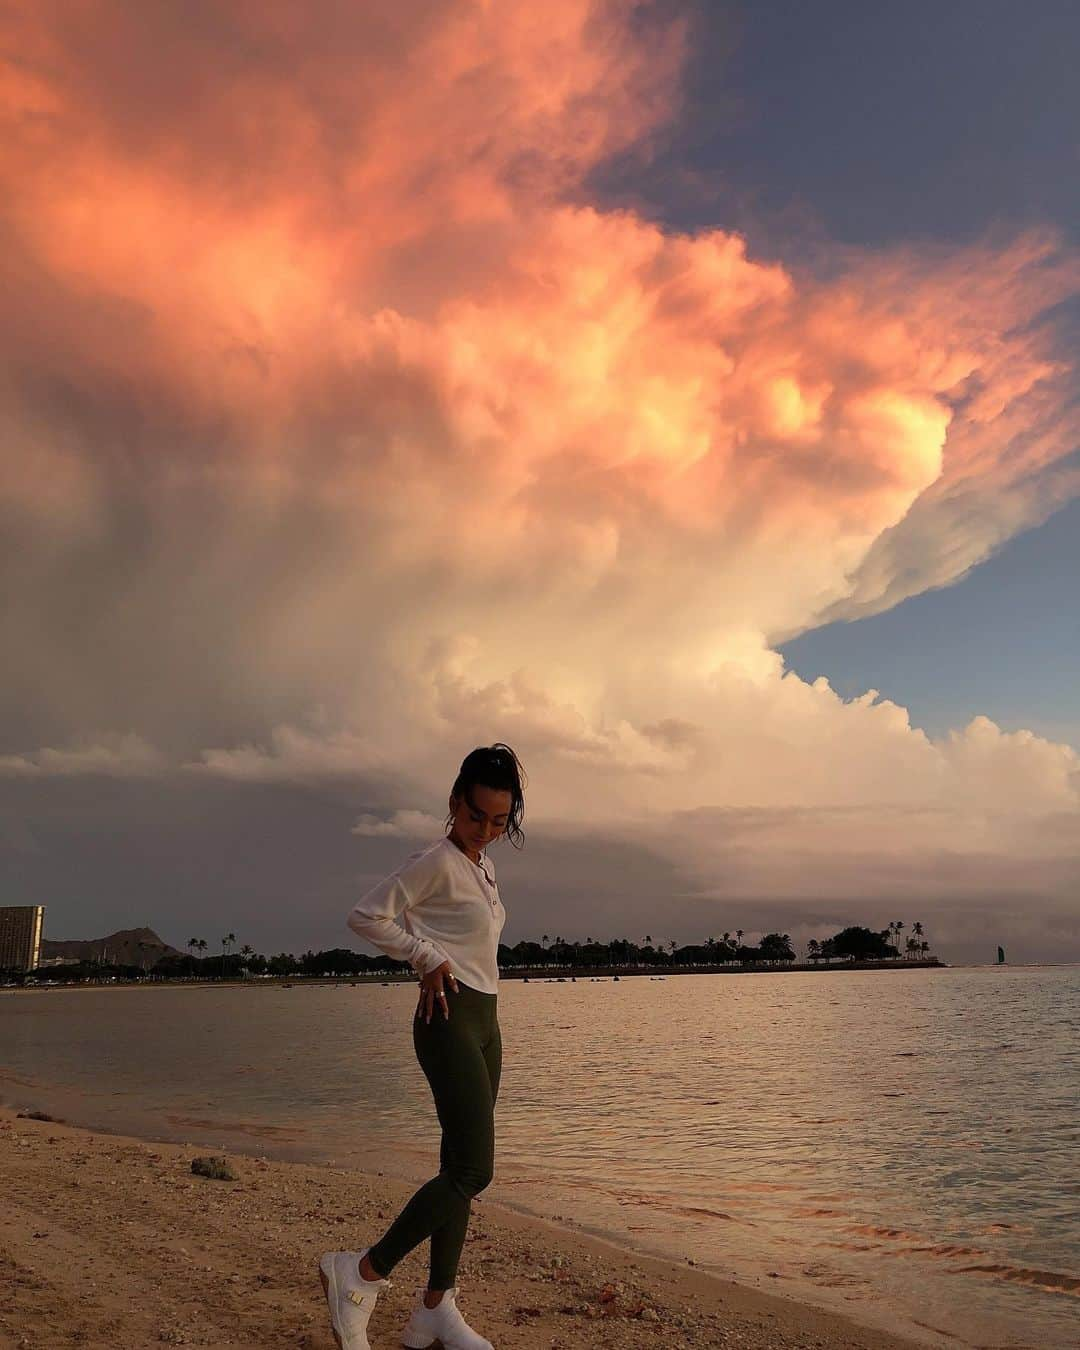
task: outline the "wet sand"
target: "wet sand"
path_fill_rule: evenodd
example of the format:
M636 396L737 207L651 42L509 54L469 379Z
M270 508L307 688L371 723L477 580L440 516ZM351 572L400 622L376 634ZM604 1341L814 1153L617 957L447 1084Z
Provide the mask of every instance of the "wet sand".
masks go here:
M362 1246L388 1224L412 1187L376 1172L356 1171L233 1156L237 1181L215 1181L192 1175L190 1163L207 1149L95 1133L0 1111L0 1346L34 1350L73 1346L127 1348L167 1345L334 1348L316 1265L322 1251ZM727 1347L744 1350L908 1350L913 1343L856 1325L838 1316L721 1280L694 1267L652 1258L496 1206L478 1198L459 1272L459 1305L472 1325L502 1350L636 1350L640 1347ZM368 1328L373 1350L400 1345L400 1333L425 1275L425 1243L397 1267Z

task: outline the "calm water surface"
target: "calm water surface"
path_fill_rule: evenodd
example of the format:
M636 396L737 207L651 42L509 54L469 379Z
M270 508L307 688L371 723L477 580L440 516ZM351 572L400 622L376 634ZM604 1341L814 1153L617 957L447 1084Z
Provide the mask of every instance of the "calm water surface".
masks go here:
M505 1062L498 1111L498 1157L491 1199L564 1220L652 1252L688 1258L725 1276L828 1306L932 1344L1063 1350L1080 1345L1080 1176L1076 1106L1080 1096L1080 967L684 977L567 983L505 981L499 995ZM414 985L356 986L56 990L0 996L0 1097L10 1104L51 1108L77 1123L268 1154L378 1169L419 1181L429 1175L437 1153L437 1123L410 1041ZM354 1235L357 1247L377 1236L374 1230Z

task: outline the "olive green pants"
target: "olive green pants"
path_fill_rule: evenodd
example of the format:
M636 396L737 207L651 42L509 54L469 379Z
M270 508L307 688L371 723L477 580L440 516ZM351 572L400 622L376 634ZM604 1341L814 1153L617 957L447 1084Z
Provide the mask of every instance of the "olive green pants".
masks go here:
M442 1131L439 1173L413 1195L386 1233L367 1253L373 1267L384 1278L411 1249L431 1237L429 1289L444 1290L453 1287L470 1215L471 1201L492 1179L494 1160L494 1111L501 1071L501 1044L496 995L482 993L458 982L458 993L447 990L448 1019L436 1005L429 1023L414 1015L413 1036L416 1055L430 1085Z

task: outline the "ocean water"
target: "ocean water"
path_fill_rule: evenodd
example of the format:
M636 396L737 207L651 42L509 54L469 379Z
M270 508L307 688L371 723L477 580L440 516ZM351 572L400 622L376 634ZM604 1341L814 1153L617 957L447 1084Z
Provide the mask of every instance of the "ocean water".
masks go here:
M499 998L505 1064L497 1114L498 1157L490 1198L783 1294L824 1305L931 1345L1063 1350L1080 1345L1080 967L942 969L503 983ZM0 995L0 1099L53 1111L76 1123L263 1154L373 1169L419 1181L435 1169L438 1135L430 1096L411 1049L414 985L354 985L55 990ZM354 1235L357 1247L378 1236L374 1229Z

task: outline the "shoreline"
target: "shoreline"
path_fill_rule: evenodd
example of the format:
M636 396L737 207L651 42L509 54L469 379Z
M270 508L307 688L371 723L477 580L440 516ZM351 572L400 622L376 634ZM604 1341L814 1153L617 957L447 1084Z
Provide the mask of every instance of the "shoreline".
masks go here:
M530 983L608 981L647 977L653 979L691 976L814 973L852 973L872 971L951 970L959 968L935 958L914 961L869 961L828 964L788 963L764 966L734 964L677 968L660 965L588 967L575 969L564 966L516 968L500 971L500 981L518 980ZM379 985L393 983L416 983L416 976L411 972L383 972L334 975L285 975L237 977L189 977L161 978L149 976L139 979L108 977L100 981L86 979L67 981L41 978L50 968L40 967L32 973L31 984L0 984L0 993L82 988L105 988L282 987L328 985Z
M0 1296L0 1344L27 1347L175 1344L261 1346L288 1344L319 1350L334 1350L315 1264L322 1251L359 1247L387 1224L414 1186L383 1173L231 1153L239 1179L229 1183L192 1176L190 1163L204 1148L89 1130L57 1120L37 1121L0 1106L0 1184L8 1201L0 1232L0 1267L12 1294ZM599 1345L627 1350L663 1345L708 1350L910 1350L919 1344L792 1298L735 1283L695 1266L642 1253L617 1242L486 1200L477 1198L460 1270L461 1304L469 1320L502 1350L592 1350ZM425 1276L425 1243L398 1266L371 1322L372 1347L398 1345L400 1329Z

